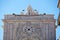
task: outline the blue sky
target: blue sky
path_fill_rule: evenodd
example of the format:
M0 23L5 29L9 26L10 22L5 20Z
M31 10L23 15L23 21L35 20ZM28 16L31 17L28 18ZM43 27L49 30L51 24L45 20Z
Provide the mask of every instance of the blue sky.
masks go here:
M12 14L13 13L20 14L20 13L24 8L26 11L27 6L30 5L31 5L33 9L37 9L40 14L46 13L47 14L54 14L55 19L59 18L58 17L59 11L58 7L57 9L58 0L0 0L0 40L3 40L3 30L2 26L3 24L2 19L4 19L4 14ZM60 30L60 26L59 25L56 29L56 37L57 39L60 35L60 31L58 30Z

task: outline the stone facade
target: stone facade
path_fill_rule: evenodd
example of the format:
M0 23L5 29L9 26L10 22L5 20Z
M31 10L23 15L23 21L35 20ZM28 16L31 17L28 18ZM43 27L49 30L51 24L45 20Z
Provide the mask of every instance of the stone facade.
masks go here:
M4 39L2 40L56 40L56 28L55 30L56 26L55 28L55 22L54 15L52 14L40 14L32 10L31 6L30 5L27 9L27 10L26 14L20 15L12 14L14 15L5 15L5 17L3 21L4 23Z

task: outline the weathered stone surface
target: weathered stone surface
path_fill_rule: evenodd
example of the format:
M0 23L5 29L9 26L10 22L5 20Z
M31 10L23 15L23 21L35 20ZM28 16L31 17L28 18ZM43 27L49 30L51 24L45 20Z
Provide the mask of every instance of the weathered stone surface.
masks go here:
M34 15L30 14L32 15L22 15L18 16L14 15L5 15L4 24L4 40L56 40L56 37L55 39L56 35L55 30L56 32L55 27L55 22L54 15ZM12 19L14 21L11 21ZM9 19L10 21L8 21ZM30 10L30 9L29 8L29 10ZM31 9L31 11L32 11L32 10ZM29 20L31 21L28 21ZM33 21L32 22L32 20L33 20ZM42 21L41 22L41 20L42 20Z

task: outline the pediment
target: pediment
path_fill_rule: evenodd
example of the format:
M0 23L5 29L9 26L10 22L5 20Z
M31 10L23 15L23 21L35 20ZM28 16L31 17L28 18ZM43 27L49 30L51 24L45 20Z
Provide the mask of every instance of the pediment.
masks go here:
M29 5L26 10L24 14L22 13L20 14L27 15L39 15L37 10L33 10L31 6L32 5Z

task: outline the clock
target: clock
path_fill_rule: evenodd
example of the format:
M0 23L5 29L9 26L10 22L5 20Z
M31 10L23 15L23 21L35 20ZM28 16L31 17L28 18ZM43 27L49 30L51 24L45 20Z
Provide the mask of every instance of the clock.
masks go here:
M27 26L23 28L23 31L27 33L32 33L33 31L33 27Z

